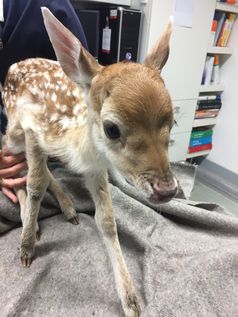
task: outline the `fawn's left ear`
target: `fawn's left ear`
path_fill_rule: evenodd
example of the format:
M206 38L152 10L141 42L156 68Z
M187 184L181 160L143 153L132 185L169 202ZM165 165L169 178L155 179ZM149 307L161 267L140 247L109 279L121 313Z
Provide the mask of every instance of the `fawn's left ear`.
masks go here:
M148 66L153 67L161 71L163 67L166 63L169 55L169 42L170 38L173 28L173 17L170 17L169 22L164 32L161 37L157 43L152 49L148 56L146 58L144 62L144 64Z
M59 62L65 73L75 82L84 87L89 85L90 87L92 79L102 68L86 49L85 49L77 38L52 14L50 10L45 7L41 7L42 12L45 26L56 55Z

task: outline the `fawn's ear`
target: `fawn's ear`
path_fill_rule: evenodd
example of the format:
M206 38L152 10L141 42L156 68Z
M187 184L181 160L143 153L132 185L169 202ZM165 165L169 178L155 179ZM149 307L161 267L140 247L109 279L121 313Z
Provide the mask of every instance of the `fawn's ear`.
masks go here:
M148 66L153 67L161 71L163 67L166 63L169 55L169 42L170 38L173 28L173 17L170 17L169 22L164 32L161 37L157 43L152 49L148 56L146 58L144 62L144 64Z
M65 73L69 77L75 82L82 86L92 85L91 84L92 79L102 68L86 49L84 49L82 45L78 39L52 14L50 10L45 7L41 7L42 12L45 26L56 55L59 62Z

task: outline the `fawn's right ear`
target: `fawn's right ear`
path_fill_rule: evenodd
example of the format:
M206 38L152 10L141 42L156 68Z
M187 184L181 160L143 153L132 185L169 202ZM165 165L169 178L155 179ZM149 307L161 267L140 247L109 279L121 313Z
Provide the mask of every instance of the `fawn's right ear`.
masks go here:
M164 32L159 40L156 45L152 49L148 56L146 58L144 62L145 65L155 68L161 71L163 67L166 63L169 55L169 42L173 27L173 17L170 17L169 22Z
M41 7L42 12L45 26L56 55L59 62L64 71L68 77L78 84L83 87L87 86L91 86L92 79L102 68L86 49L84 49L82 45L78 39L52 14L50 10L45 7Z

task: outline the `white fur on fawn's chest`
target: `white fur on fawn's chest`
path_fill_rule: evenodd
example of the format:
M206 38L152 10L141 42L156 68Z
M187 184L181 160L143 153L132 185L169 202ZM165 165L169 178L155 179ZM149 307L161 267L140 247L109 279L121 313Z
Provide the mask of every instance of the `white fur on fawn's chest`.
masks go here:
M69 169L79 174L90 173L99 172L97 171L102 170L106 171L108 167L107 161L105 159L99 152L90 151L81 149L82 150L77 152L76 154L75 149L68 147L65 156L68 162L67 165Z

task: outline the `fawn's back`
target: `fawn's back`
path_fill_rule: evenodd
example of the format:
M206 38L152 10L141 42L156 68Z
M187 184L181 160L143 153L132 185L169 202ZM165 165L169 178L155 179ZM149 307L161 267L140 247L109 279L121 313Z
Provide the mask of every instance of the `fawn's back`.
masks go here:
M70 167L75 164L73 158L77 155L77 160L81 165L78 171L87 169L87 164L83 165L80 156L83 156L82 146L86 153L85 140L86 142L87 107L85 103L83 90L66 76L58 62L40 58L26 60L12 65L9 70L4 88L3 95L8 116L7 137L6 142L9 149L14 153L25 151L25 131L30 130L34 131L35 136L38 143L46 155L58 157Z
M62 141L67 130L85 125L87 116L87 107L84 101L84 93L76 84L67 77L58 63L47 59L35 58L37 59L29 59L12 65L9 70L4 88L3 95L8 116L9 121L8 128L12 132L17 127L24 130L31 129L35 132L43 148L47 147L48 143Z

